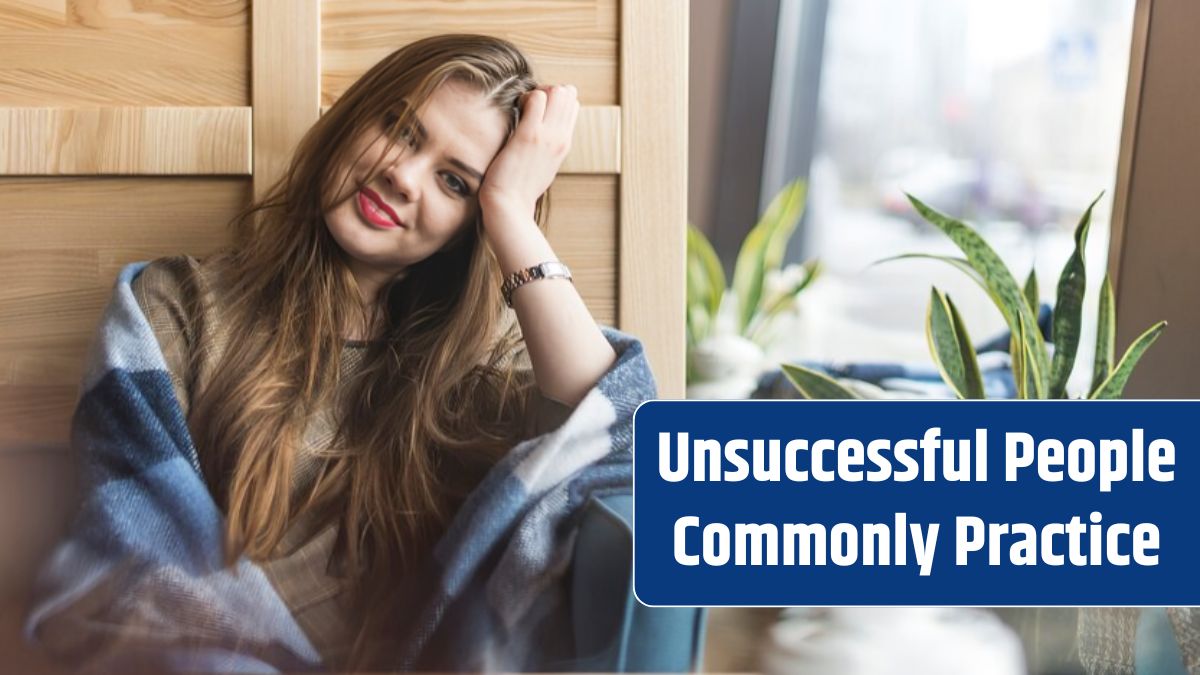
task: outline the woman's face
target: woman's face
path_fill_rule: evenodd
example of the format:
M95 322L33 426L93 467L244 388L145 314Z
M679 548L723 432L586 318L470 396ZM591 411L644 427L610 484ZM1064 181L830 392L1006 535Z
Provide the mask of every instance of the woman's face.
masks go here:
M415 124L388 151L384 125L395 119L380 120L353 143L349 165L334 173L334 185L365 185L323 214L331 235L351 259L352 270L360 282L382 283L402 273L407 267L437 252L478 214L477 194L485 172L507 137L507 121L503 113L486 101L479 91L452 80L438 87L416 114ZM369 182L365 182L379 158L381 173Z

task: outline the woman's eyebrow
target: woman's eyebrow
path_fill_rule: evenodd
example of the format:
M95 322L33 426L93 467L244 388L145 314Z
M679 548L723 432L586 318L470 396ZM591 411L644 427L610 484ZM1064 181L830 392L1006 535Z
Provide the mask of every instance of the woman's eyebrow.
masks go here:
M483 178L483 174L461 161L455 158L450 158L449 160L451 164L453 164L476 179L476 181L482 182Z
M483 174L459 159L451 157L448 161L480 182L483 180ZM422 141L427 140L429 135L427 130L420 120L420 119L414 116L413 121L417 134Z

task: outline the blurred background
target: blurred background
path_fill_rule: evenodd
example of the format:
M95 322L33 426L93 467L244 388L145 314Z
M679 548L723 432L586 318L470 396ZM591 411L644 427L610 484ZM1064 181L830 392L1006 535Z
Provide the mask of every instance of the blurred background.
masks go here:
M982 340L1004 329L1001 316L962 273L928 261L900 261L872 267L877 260L907 252L952 253L951 242L915 215L904 192L978 227L1021 280L1036 265L1043 299L1053 302L1054 283L1073 247L1072 230L1089 202L1105 192L1094 214L1088 249L1089 269L1101 269L1106 262L1135 0L771 0L756 1L698 0L691 2L691 47L689 220L710 238L729 275L740 243L772 196L793 178L809 181L807 209L787 252L786 264L819 257L825 274L801 297L799 322L776 331L788 338L772 343L777 357L841 361L927 361L923 319L931 283L955 296L974 337ZM1094 314L1094 295L1084 304Z

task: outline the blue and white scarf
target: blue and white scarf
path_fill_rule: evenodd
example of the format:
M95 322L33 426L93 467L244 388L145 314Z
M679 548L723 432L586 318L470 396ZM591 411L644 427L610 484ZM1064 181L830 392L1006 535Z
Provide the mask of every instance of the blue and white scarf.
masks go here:
M193 443L158 343L132 292L131 283L146 263L136 263L121 271L91 352L72 426L72 445L80 464L83 500L68 538L58 546L42 571L25 635L74 665L93 670L300 671L322 669L320 658L260 568L244 558L233 567L223 565L223 516L206 487ZM636 339L606 327L603 331L619 358L558 429L516 445L472 493L433 552L429 579L421 582L422 595L406 614L411 617L407 633L396 637L396 668L519 669L543 666L548 655L534 627L566 616L559 583L568 568L579 511L590 496L630 490L632 418L637 406L657 393L641 344Z

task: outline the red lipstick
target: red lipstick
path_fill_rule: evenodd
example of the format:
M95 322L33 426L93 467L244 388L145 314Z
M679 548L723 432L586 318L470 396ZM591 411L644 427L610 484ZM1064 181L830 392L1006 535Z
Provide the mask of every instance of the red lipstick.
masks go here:
M396 228L404 225L392 208L384 202L378 194L364 186L357 195L357 199L360 212L371 224L381 228Z

